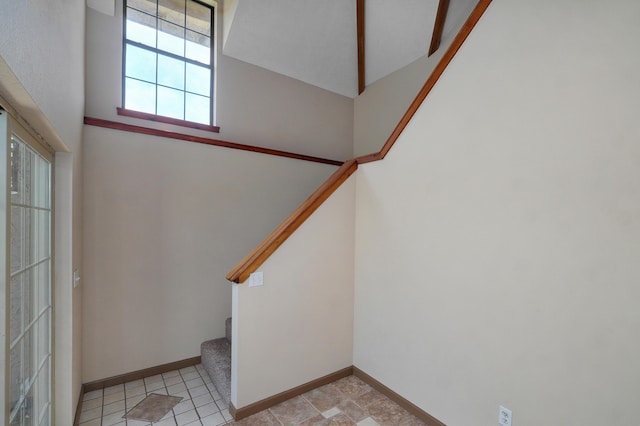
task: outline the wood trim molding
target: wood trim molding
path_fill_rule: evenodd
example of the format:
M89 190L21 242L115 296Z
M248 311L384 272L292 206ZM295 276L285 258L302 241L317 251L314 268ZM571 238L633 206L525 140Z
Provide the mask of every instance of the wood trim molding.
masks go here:
M140 119L147 120L191 128L212 132L219 133L221 127L208 125L199 123L167 117L126 109L121 107L117 107L117 114L121 116L125 116Z
M136 380L179 369L197 365L201 363L201 356L195 357L156 366L99 380L83 384L82 387L83 392L88 392Z
M355 160L350 160L345 163L335 172L306 200L286 219L239 263L227 276L227 280L240 284L244 282L253 271L254 273L261 264L305 222L308 217L345 181L357 170L358 165Z
M362 94L365 89L365 0L356 0L356 10L357 32L357 40L358 84L358 94Z
M237 421L264 410L285 401L335 381L353 374L353 368L351 366L335 372L288 390L241 408L235 408L231 402L229 410L235 421Z
M381 393L424 422L429 426L446 426L445 424L418 407L366 373L355 366L353 368L353 375L357 377Z
M428 53L428 56L431 56L439 48L442 36L449 4L449 0L440 0L438 6L430 46Z
M384 158L395 143L410 121L427 96L433 88L443 73L473 29L493 0L480 0L444 55L414 100L393 131L380 151L376 153L356 158L359 163L363 163L380 160Z
M89 117L84 117L84 124L88 125L155 136L192 142L240 150L295 159L337 166L343 165L342 161L334 160L294 153L232 142L191 135L170 131L151 128Z

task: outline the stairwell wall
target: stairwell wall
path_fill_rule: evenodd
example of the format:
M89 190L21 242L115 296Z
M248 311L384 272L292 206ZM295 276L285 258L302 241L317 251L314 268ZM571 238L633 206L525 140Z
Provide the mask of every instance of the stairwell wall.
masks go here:
M263 273L264 286L250 287L250 280L233 288L232 391L231 399L234 406L240 408L353 365L353 281L355 190L356 175L352 175L272 254L258 270Z
M223 336L225 319L231 315L231 286L224 277L228 271L335 170L333 166L117 131L85 125L85 179L84 346L83 381L88 382L200 355L200 342Z
M640 237L640 121L640 60L638 51L640 4L621 0L612 2L495 0L491 5L384 161L361 165L357 173L354 364L448 425L495 425L499 404L513 410L514 425L563 425L638 424L636 383L640 380L640 344L636 334L640 326L640 271L637 260Z

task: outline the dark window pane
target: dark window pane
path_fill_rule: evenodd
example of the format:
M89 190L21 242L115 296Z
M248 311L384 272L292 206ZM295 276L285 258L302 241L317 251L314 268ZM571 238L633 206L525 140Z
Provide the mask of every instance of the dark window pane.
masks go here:
M184 92L182 91L172 89L158 86L158 97L157 114L168 117L180 119L184 120Z
M179 60L162 55L158 55L158 84L181 90L184 90L185 64L184 62Z
M205 124L210 124L210 108L211 102L209 97L207 97L186 93L186 101L185 120Z
M185 26L185 0L159 0L158 17L164 20L174 23L183 27Z
M147 83L132 79L127 78L125 84L125 108L146 113L155 114L156 92L156 86L152 83Z
M191 64L187 64L186 71L186 89L187 91L206 96L210 96L210 85L211 77L209 68L198 66Z
M131 45L126 45L126 76L129 77L154 83L156 80L156 53Z
M131 9L127 9L126 36L128 40L132 40L151 47L156 47L156 18L152 16Z

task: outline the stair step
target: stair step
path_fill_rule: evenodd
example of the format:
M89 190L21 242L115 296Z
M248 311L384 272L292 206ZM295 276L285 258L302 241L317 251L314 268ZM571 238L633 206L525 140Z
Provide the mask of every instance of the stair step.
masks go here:
M201 362L203 366L221 397L226 406L230 404L231 388L231 318L228 318L225 323L225 333L226 337L206 341L201 344Z

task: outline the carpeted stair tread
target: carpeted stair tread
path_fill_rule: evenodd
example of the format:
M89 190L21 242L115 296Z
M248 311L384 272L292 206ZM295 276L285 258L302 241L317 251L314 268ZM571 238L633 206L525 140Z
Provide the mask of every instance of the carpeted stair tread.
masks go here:
M201 363L208 374L226 406L229 405L231 393L231 318L227 318L225 325L225 333L226 337L206 341L201 344Z
M231 346L229 342L225 337L212 340L201 343L201 361L204 368L210 377L216 389L227 407L229 405L231 392L230 386L231 380Z

